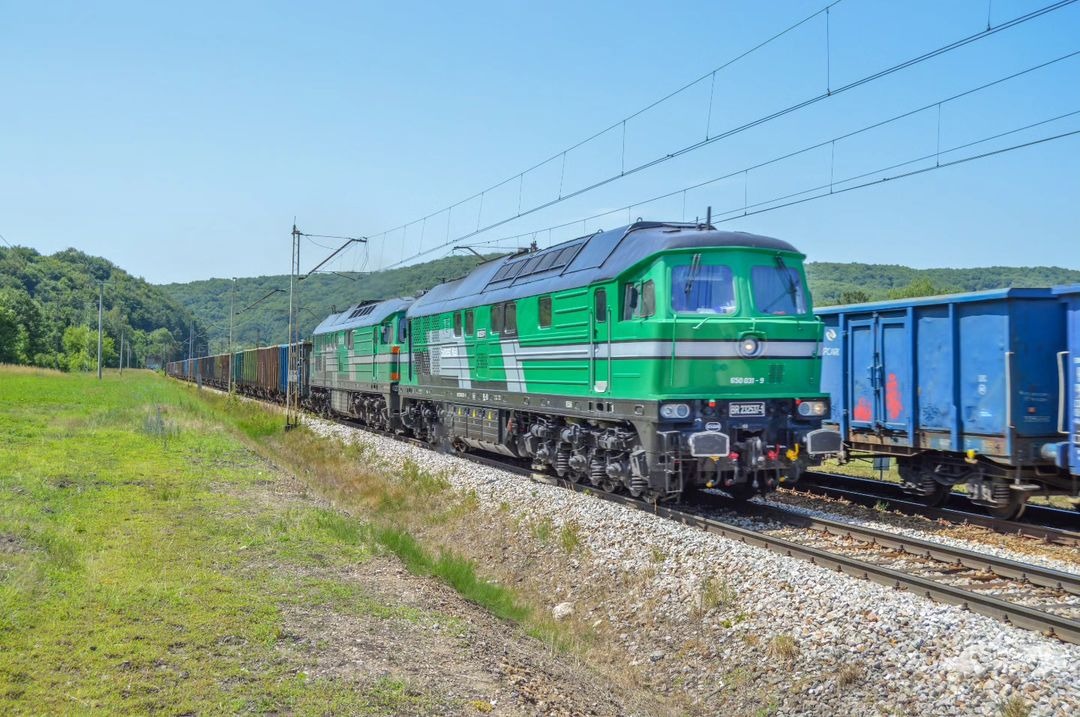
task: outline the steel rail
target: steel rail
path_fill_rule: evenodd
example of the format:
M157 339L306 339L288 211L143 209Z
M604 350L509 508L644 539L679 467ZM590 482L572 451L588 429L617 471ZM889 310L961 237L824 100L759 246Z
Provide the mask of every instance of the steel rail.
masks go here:
M813 471L805 474L798 483L786 488L836 498L843 498L864 506L873 507L880 501L887 501L889 509L908 515L919 516L961 524L965 523L990 529L1003 534L1022 535L1065 545L1080 545L1080 531L1046 524L1068 525L1080 521L1080 512L1029 505L1025 511L1025 516L1032 520L1043 520L1038 522L999 519L985 514L945 507L930 507L916 501L902 491L899 485L873 479Z
M984 570L1006 578L1023 581L1080 595L1080 575L991 555L978 553L970 550L860 525L809 515L780 506L749 503L746 507L753 513L766 517L774 517L797 526L818 530L830 535L842 536L903 552L913 555L977 570Z

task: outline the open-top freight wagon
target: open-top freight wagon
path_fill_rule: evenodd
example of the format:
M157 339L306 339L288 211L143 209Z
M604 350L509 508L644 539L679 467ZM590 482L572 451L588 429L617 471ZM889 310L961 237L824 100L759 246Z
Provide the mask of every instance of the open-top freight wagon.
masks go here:
M1049 289L1008 289L954 295L821 308L816 312L824 322L822 388L832 396L830 421L841 433L847 453L894 457L904 488L929 504L941 504L955 485L965 485L971 500L1003 518L1018 515L1031 494L1077 494L1076 464L1055 459L1054 446L1059 443L1065 387L1058 370L1066 347L1066 312L1061 297Z
M230 372L232 386L249 395L274 400L283 401L286 395L288 380L288 344L282 344L225 354L175 361L166 365L167 375L224 390L230 389ZM303 367L309 359L311 348L310 341L294 345L298 351L297 360ZM301 396L307 391L307 372L303 369L299 372Z

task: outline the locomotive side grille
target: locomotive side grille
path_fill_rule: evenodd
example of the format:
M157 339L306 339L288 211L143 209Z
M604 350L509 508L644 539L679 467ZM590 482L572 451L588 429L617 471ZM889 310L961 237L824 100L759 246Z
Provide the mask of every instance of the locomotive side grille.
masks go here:
M783 382L784 370L784 366L781 364L772 364L769 368L768 382L772 384L778 384Z

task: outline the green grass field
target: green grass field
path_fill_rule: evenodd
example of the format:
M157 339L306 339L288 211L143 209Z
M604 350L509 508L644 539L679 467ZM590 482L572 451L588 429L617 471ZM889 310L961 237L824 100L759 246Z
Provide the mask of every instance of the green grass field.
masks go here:
M387 619L412 619L410 615L366 599L355 585L335 579L334 567L362 563L382 548L375 531L309 500L267 498L276 476L254 450L255 438L279 431L280 420L259 408L243 409L223 399L198 398L193 390L146 372L107 375L100 383L93 377L0 366L0 713L132 713L339 712L374 714L404 709L422 713L425 698L394 678L358 685L306 677L297 656L279 648L284 609L326 604L348 611L371 611Z

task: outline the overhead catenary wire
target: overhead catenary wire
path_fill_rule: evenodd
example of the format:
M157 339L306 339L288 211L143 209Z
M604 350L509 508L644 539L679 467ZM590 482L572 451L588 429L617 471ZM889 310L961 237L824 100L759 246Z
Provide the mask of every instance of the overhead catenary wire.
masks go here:
M518 241L538 234L567 228L621 212L680 195L706 186L742 175L746 177L750 172L826 147L832 150L836 143L932 109L937 109L944 105L1024 76L1031 73L1080 56L1080 50L1075 50L1052 59L940 99L922 105L891 117L775 157L730 171L718 176L599 213L513 235L502 235L494 239L470 243L474 246ZM1071 116L1076 112L1070 112L998 135L944 150L940 149L940 141L934 155L927 155L927 158L961 149L976 144ZM424 255L439 251L438 247L427 251ZM875 171L881 171L893 168L887 167ZM936 130L940 138L940 126Z
M1003 154L1071 137L1080 135L1080 128L1050 136L1043 137L1009 146L933 165L843 188L824 194L820 194L752 211L745 211L740 215L718 220L714 219L717 224L744 217L784 208L834 195L878 185L890 181L898 180ZM861 175L866 176L887 170L883 169ZM1080 114L1080 110L1068 113L1069 116ZM901 164L906 165L918 160L912 160ZM772 199L768 204L782 199Z
M938 161L932 165L875 179L857 184L836 188L833 182L818 185L785 195L727 210L713 211L712 224L718 224L785 208L853 191L904 179L1040 145L1080 135L1080 129L1075 129L948 161ZM1068 117L1080 115L1080 109L944 150L940 154L946 154L997 139ZM853 176L834 182L841 185L894 169L935 158L937 153L922 156ZM567 227L593 219L625 211L624 207L587 218L565 223L560 227ZM720 218L725 214L731 214L730 218Z
M556 197L475 229L451 238L426 250L423 249L423 233L416 253L384 268L392 268L403 265L417 258L532 214L678 157L798 111L827 99L860 87L1003 31L1020 25L1075 3L1078 0L1061 0L967 36L850 82L834 89L828 88L823 92L771 113L682 147L569 192L562 192ZM384 239L389 234L418 222L423 222L475 199L512 181L518 180L520 176L560 157L562 152L491 187L424 217L371 236L372 239ZM620 121L565 151L569 151L621 125ZM691 85L711 76L711 71L696 80ZM802 22L823 13L824 8ZM631 117L650 108L645 108Z
M714 78L715 74L780 39L819 16L844 0L835 0L826 6L788 26L747 50L725 61L718 66L644 106L579 141L524 169L514 173L506 178L445 207L421 217L376 234L371 238L380 238L418 222L425 221L476 199L483 200L484 195L509 183L520 180L524 175L536 170L557 159L565 159L566 154L581 147L630 121L708 79Z

